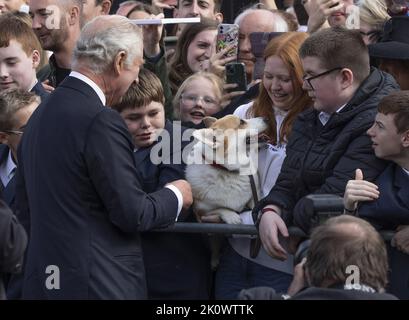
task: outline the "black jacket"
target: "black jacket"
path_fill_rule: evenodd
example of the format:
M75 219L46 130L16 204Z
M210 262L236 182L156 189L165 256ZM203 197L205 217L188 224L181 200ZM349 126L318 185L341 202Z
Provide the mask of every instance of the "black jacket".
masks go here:
M0 200L0 300L5 299L5 293L3 283L3 277L5 273L17 273L21 271L24 253L27 243L27 236L22 224L21 226L12 212L2 200Z
M370 74L341 112L333 114L325 126L322 125L318 117L319 111L312 109L307 110L300 114L294 124L288 143L286 151L286 157L275 185L267 197L261 200L255 209L258 210L268 204L274 204L280 206L283 210L283 216L287 224L291 224L294 216L294 223L308 233L312 213L305 211L305 196L312 193L321 194L332 194L343 195L347 181L354 178L356 169L360 167L366 180L373 181L385 168L384 161L377 159L372 149L370 139L365 132L372 126L377 110L377 105L382 98L399 87L391 76L373 68Z

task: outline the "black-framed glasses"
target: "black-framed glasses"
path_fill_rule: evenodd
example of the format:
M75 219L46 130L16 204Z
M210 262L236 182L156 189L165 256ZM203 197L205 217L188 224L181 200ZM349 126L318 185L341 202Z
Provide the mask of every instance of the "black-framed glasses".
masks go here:
M306 81L312 90L315 90L311 82L311 80L313 80L317 78L321 77L335 71L345 69L342 67L336 67L313 76L309 77L306 76L308 75L304 75L302 79L304 80L302 81Z

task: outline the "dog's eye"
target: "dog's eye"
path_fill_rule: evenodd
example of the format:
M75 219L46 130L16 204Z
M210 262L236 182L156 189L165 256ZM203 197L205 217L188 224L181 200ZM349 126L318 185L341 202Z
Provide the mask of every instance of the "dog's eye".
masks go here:
M243 125L247 123L242 119L240 119L240 125Z

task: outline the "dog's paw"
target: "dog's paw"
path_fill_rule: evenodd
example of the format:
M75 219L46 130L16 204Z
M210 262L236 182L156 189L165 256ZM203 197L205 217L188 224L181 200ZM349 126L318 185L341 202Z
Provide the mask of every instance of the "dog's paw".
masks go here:
M221 212L220 215L221 218L225 223L230 224L241 224L242 222L240 215L234 212Z

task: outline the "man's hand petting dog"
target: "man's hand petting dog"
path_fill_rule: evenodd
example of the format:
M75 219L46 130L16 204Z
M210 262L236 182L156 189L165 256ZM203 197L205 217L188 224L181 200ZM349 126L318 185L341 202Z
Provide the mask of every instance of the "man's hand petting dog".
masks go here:
M269 255L277 259L282 260L287 260L287 253L285 249L280 245L278 237L280 232L281 235L287 238L289 235L287 228L284 221L282 219L276 212L268 211L262 215L260 222L259 229L260 238L262 242L264 248Z
M180 179L174 181L170 183L168 183L168 185L172 185L176 187L181 193L183 198L183 209L187 209L192 205L193 201L193 199L191 187L189 183L185 180Z

